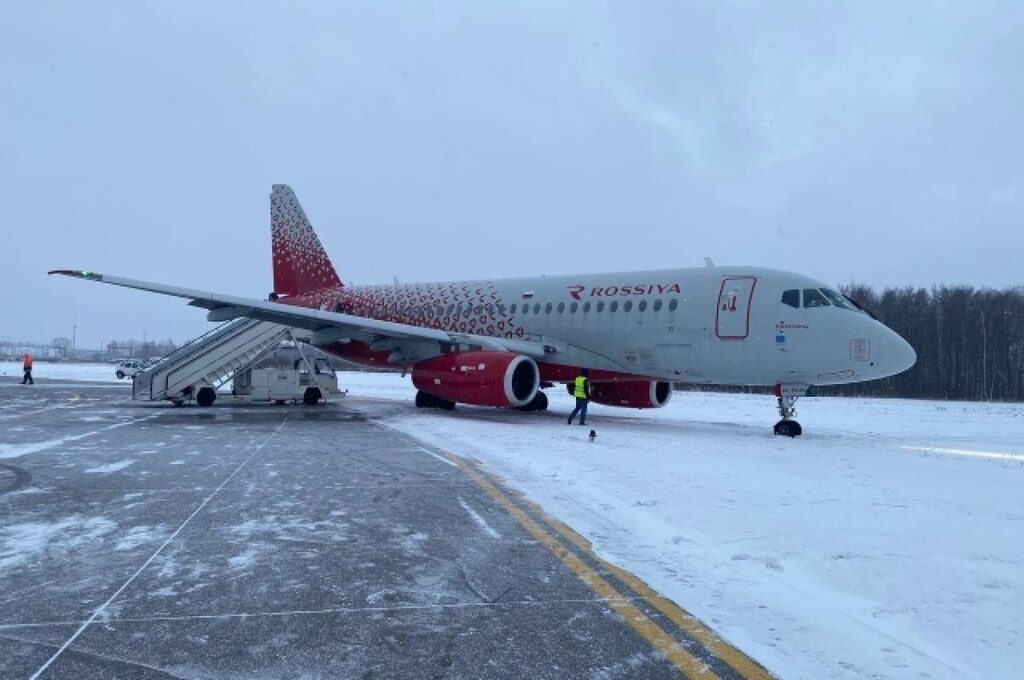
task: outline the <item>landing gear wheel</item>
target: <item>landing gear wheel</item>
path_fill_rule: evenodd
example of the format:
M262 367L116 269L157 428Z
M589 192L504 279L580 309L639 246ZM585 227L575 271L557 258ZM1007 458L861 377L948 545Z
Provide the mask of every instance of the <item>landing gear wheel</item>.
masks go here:
M431 408L452 411L455 407L455 402L443 399L431 394L418 390L415 399L415 404L417 408Z
M802 427L796 420L782 420L775 424L774 429L775 435L786 436L793 438L802 434Z
M782 419L773 427L775 435L793 438L802 434L802 427L795 419L796 413L795 404L801 392L806 392L808 388L804 386L799 390L786 389L784 385L776 385L776 393L779 412Z
M304 404L311 406L317 405L322 397L322 394L319 388L313 387L309 387L304 391L303 400Z
M207 407L212 406L216 399L216 391L211 387L203 387L196 393L196 402L201 407Z
M544 393L539 390L530 402L522 406L516 407L518 410L526 412L539 411L545 411L548 407L548 399Z
M116 376L119 380L124 378L126 376L125 375L122 371L118 370L116 373Z

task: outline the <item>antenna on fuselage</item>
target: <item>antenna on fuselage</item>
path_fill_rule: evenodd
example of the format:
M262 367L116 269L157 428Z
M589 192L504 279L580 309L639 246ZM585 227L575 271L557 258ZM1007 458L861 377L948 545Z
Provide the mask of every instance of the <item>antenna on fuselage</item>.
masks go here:
M704 257L705 266L709 268L715 266L715 264L712 259L708 257Z

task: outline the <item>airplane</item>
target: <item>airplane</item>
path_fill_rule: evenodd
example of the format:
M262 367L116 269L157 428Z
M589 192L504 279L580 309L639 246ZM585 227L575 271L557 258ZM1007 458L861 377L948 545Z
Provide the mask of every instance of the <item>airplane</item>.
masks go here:
M343 284L291 187L277 183L270 194L274 290L264 301L98 274L88 270L55 270L48 272L187 299L192 306L207 309L210 322L248 317L311 330L310 344L356 364L411 373L417 407L453 409L456 403L537 411L549 406L543 389L572 382L582 368L588 369L593 402L617 407L656 408L669 404L674 383L773 387L781 419L773 426L776 435L795 437L803 433L795 413L795 401L818 386L853 383L893 376L914 366L917 354L908 342L831 286L801 274L749 266L716 266L708 259L703 267L494 280L360 286Z

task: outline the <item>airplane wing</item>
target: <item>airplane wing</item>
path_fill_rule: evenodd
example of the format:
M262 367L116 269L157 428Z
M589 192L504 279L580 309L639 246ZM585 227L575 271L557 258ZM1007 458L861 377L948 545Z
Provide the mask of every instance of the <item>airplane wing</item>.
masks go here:
M51 270L48 274L56 274L188 299L189 305L209 310L208 321L224 321L240 317L252 318L310 330L322 338L332 338L337 341L355 338L369 343L372 349L400 349L404 344L415 350L416 343L431 342L476 345L486 349L509 351L540 358L559 350L555 345L532 340L503 338L461 333L290 305L284 303L239 297L105 275L86 270ZM413 359L422 358L414 350L405 353Z

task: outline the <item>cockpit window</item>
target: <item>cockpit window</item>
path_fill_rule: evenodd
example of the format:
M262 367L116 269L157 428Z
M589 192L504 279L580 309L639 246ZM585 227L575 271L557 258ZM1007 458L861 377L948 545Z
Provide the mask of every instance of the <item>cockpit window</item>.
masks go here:
M837 291L829 289L819 289L833 305L840 308L853 311L857 310L856 306L851 303L847 298Z
M867 315L873 319L878 320L876 316L869 310L865 308L856 301L851 298L847 297L847 301L855 307L858 311Z
M800 291L797 289L791 289L783 292L781 300L782 303L795 308L800 308Z
M803 290L803 304L804 308L809 308L830 306L830 303L826 297L817 289L809 288Z

